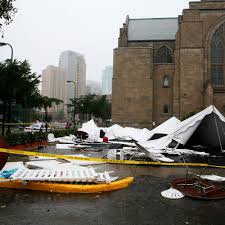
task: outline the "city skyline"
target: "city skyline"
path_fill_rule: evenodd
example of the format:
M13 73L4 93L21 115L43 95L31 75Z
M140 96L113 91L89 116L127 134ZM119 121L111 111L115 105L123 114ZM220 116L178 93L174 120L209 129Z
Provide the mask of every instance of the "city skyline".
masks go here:
M113 66L109 65L107 65L102 72L102 93L103 95L107 95L112 94L112 84L113 70Z
M59 61L59 68L66 72L66 78L65 82L66 90L64 99L65 111L66 112L68 111L66 105L71 103L70 99L79 97L83 95L85 95L86 85L85 87L86 81L86 65L85 60L83 55L77 52L72 51L68 50L70 51L65 51L60 54Z
M21 0L17 0L14 5L18 8L18 12L9 26L5 27L5 31L4 38L0 38L0 42L8 42L14 47L14 58L21 60L29 59L28 60L32 66L32 71L38 74L48 65L57 65L60 53L68 49L74 51L81 52L85 56L87 67L87 79L92 80L101 81L101 72L106 65L113 65L113 49L117 46L118 36L119 36L118 29L125 20L127 14L129 14L131 18L156 17L163 15L166 17L176 17L182 13L183 8L188 7L188 0L173 0L169 7L161 0L156 2L144 0L140 1L134 0L130 1L126 0L122 1L116 0L107 2L100 0L96 2L86 1L76 1L69 0L64 4L58 0L54 1L50 0L31 1ZM0 56L0 61L10 58L10 49L7 47L1 47Z

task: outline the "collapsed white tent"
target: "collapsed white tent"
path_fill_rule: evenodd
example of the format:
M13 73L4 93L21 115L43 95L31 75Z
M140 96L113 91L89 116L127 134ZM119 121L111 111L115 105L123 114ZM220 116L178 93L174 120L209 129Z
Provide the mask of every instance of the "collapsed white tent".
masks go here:
M150 131L147 129L146 128L142 129L134 128L130 127L126 127L124 128L116 124L108 128L104 128L105 136L107 136L109 139L110 140L116 139L131 140L141 141L148 140L150 136Z
M94 141L99 141L100 134L100 130L102 130L105 132L105 136L108 137L109 140L117 139L130 140L135 139L133 140L139 141L148 140L150 136L150 132L149 130L145 128L143 129L139 129L128 127L124 128L116 124L108 128L104 127L97 127L97 126L94 121L95 120L91 120L87 122L82 124L82 128L78 130L88 133L90 139Z
M163 123L158 126L150 131L151 133L149 139L155 134L163 134L167 135L172 133L176 130L178 126L181 122L180 120L175 117L173 117L167 120Z
M206 146L213 147L218 147L222 148L223 145L225 145L225 117L213 106L209 106L209 107L193 116L185 120L178 125L174 132L156 140L142 142L139 144L148 149L165 149L173 140L180 144L185 145L189 143L195 143Z
M85 131L84 132L88 133L88 135L89 139L95 141L99 141L99 137L100 131L96 124L95 123L93 119L87 122L82 124L82 128L78 129L81 131Z
M96 126L95 121L91 120L85 123L83 123L82 127L80 130L85 132L88 133L90 139L97 141L99 140L100 130L102 130L105 132L105 136L110 140L117 139L129 140L142 141L146 141L150 139L154 134L164 134L166 135L172 133L177 127L181 122L181 121L174 117L172 117L157 127L152 130L149 130L145 128L141 129L129 127L124 128L117 124L114 124L113 126L106 128L100 128Z

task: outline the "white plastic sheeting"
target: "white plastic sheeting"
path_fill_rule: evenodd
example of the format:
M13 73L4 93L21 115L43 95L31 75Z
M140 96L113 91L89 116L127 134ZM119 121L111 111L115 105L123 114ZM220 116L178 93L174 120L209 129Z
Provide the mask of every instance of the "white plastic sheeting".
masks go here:
M53 139L57 142L62 143L72 144L75 143L74 139L75 141L75 136L73 135L69 135L71 136L66 136Z
M18 168L25 169L26 168L23 162L21 161L17 162L7 162L3 168L2 167L2 171L7 170L9 170L17 168L20 169Z
M74 149L74 144L56 144L56 149L59 150L59 149L62 150Z

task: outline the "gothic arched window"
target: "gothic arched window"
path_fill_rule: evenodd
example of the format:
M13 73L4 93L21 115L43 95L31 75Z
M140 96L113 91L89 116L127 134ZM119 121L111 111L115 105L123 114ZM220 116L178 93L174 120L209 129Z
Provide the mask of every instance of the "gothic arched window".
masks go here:
M156 53L154 59L154 63L172 63L173 61L173 59L172 54L170 49L165 46L162 46Z
M171 85L171 80L169 75L165 75L163 79L163 87L170 87Z
M220 86L224 85L224 44L225 46L224 40L225 30L225 26L223 23L215 32L212 37L211 44L211 76L212 84L216 86Z

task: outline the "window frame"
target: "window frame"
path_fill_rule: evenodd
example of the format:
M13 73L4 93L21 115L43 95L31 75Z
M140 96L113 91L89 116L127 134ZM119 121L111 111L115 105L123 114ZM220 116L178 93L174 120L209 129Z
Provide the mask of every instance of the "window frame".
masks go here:
M218 87L224 87L225 83L224 84L225 76L225 37L224 39L225 33L225 23L223 23L216 29L212 36L210 44L210 78L213 86Z
M154 55L154 63L157 64L169 64L174 63L173 60L173 54L170 48L169 48L165 45L162 46L158 49Z
M163 113L165 114L169 114L170 113L170 109L169 105L165 104L164 106L163 104Z
M164 75L163 80L163 88L170 88L171 86L171 76L169 75ZM167 78L168 84L167 85L165 84L166 80Z

